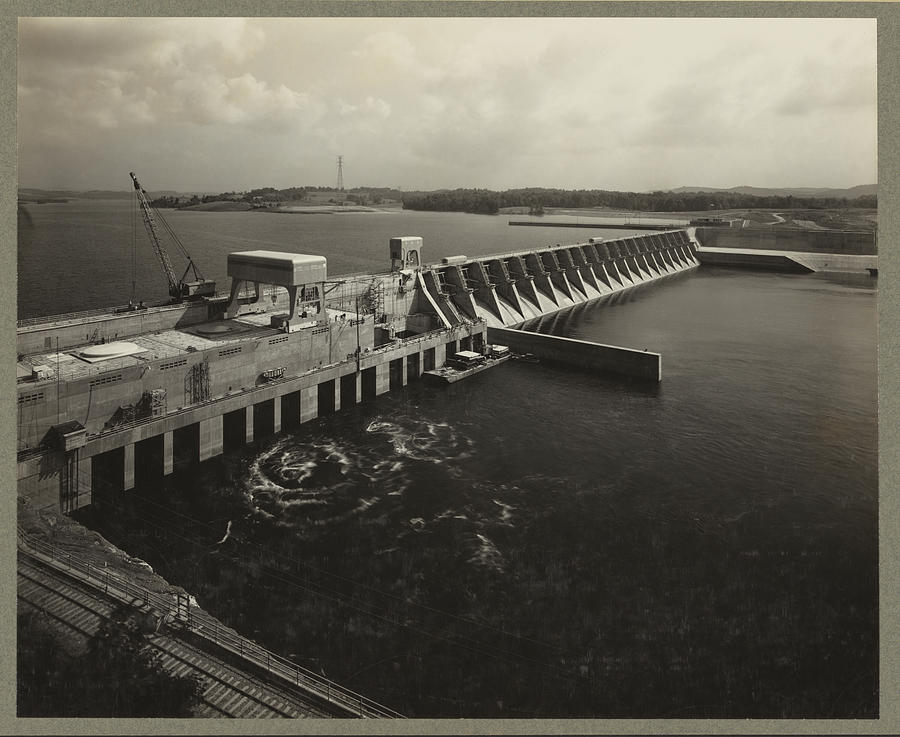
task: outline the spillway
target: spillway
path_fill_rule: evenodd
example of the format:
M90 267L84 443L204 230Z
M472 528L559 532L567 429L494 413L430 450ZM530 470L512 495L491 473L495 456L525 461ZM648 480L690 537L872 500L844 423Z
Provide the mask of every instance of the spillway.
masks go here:
M604 241L593 237L584 243L494 255L432 265L433 278L424 281L431 298L447 317L447 327L466 316L482 320L490 327L512 327L536 318L698 266L696 246L684 229Z

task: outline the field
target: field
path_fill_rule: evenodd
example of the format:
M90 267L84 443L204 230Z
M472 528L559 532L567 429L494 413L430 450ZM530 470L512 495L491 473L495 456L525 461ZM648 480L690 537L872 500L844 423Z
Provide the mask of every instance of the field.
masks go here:
M654 218L664 220L681 220L699 218L721 218L725 220L740 219L747 221L743 227L773 226L795 229L829 229L872 232L877 231L877 210L860 208L832 209L797 209L793 210L745 209L672 212L641 212L608 208L587 208L579 209L546 207L544 211L544 218L556 215L633 218ZM502 208L500 215L528 214L528 207Z
M873 232L877 229L877 210L860 208L809 209L742 209L666 212L644 212L603 207L578 208L544 207L544 217L561 215L589 217L648 218L683 221L698 218L721 218L725 220L744 219L744 227L771 226L781 228L810 230L827 229ZM258 209L274 212L319 213L360 212L401 209L403 205L401 199L394 199L358 191L351 192L327 189L307 191L302 199L274 202L259 201L253 204L244 201L220 200L194 205L183 209L210 211L228 211ZM529 214L529 206L500 208L500 216Z

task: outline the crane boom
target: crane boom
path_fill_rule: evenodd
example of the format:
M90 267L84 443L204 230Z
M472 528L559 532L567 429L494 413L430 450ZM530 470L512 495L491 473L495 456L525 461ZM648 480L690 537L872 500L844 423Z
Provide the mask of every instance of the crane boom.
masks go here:
M157 232L154 214L154 210L150 204L146 192L140 184L134 172L129 172L141 209L144 223L153 249L163 268L168 284L169 295L176 299L181 299L198 296L210 296L215 294L215 282L203 278L193 261L163 218L157 213L160 220L188 259L188 265L180 281L177 277L168 254L161 242ZM187 275L192 269L195 277L193 281L184 281Z
M145 192L139 183L134 173L130 171L130 176L133 181L134 187L141 209L144 223L154 251L162 265L168 282L170 296L176 297L180 295L180 290L175 272L168 255L161 243L157 233L151 208Z

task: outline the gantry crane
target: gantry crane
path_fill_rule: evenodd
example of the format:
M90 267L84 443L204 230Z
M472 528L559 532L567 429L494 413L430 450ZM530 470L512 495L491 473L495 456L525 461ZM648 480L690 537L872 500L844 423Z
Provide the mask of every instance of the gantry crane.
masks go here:
M169 294L173 299L180 300L215 295L215 281L205 279L180 240L159 212L150 205L147 194L140 184L134 173L130 172L137 198L141 207L144 223L152 246L163 267L168 283ZM158 220L189 262L180 280L177 277L168 254L160 241L155 227ZM193 272L194 280L185 281L189 271Z

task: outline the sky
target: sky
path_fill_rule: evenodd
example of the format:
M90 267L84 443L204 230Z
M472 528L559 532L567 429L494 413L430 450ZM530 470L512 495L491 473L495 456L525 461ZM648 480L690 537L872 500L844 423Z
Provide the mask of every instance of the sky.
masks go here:
M647 191L685 186L846 187L877 182L876 27L874 19L539 18L21 18L18 31L18 159L20 187L129 190L128 171L135 171L146 189L217 193L258 188L337 184L337 156L343 156L344 187L392 187L404 189L547 187Z

